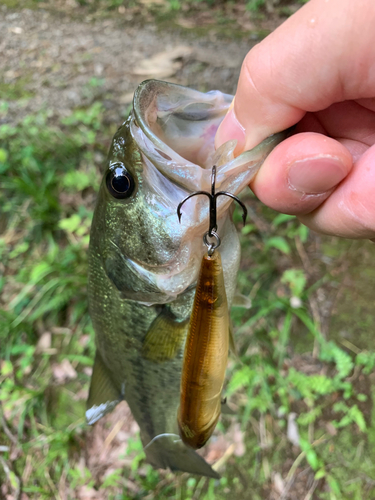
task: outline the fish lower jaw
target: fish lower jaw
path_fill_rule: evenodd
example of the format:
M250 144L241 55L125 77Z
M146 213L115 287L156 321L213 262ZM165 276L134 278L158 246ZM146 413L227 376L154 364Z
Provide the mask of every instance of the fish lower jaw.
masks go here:
M170 297L167 299L163 299L165 300L156 302L154 301L150 302L138 301L133 301L130 299L128 299L129 301L136 302L141 305L145 306L150 307L157 305L166 304L172 302L176 299L176 296L172 296L174 297Z
M179 299L184 297L187 294L195 290L196 286L196 282L195 284L190 285L185 289L181 292L174 294L167 294L161 291L159 298L154 297L149 300L139 300L136 298L130 298L122 297L126 300L130 302L134 302L141 305L149 307L157 305L168 304L174 302Z
M175 286L171 286L171 279L166 278L162 280L158 279L154 287L154 291L150 292L146 291L120 290L120 294L122 299L127 301L136 303L147 306L152 306L160 304L165 304L173 302L196 289L196 280L193 282L186 282L182 285Z

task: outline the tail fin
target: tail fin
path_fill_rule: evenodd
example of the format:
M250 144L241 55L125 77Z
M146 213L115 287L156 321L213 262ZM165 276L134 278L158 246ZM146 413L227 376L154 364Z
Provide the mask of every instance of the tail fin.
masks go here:
M220 475L199 455L195 451L184 444L177 434L162 434L152 439L145 447L146 458L149 463L156 468L169 468L173 471L180 471L209 477L219 479Z

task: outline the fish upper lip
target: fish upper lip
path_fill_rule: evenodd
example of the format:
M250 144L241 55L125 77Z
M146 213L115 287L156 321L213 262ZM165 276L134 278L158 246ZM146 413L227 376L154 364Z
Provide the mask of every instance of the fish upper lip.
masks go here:
M130 129L134 139L141 151L156 167L163 174L176 184L190 192L209 186L209 178L211 173L212 159L215 153L214 136L232 100L232 96L216 91L204 93L175 84L154 80L147 80L139 85L134 95L133 104L133 110Z
M139 85L135 92L133 100L133 114L137 125L151 141L155 145L162 146L162 151L167 145L167 148L178 154L176 151L171 148L161 139L155 134L147 120L146 116L149 109L158 96L164 96L168 92L172 95L178 95L177 99L171 101L168 108L162 107L161 113L168 113L168 120L172 115L183 117L188 121L198 122L207 119L208 112L215 110L219 117L221 113L223 119L233 97L216 91L204 94L196 90L172 83L156 80L146 80ZM207 107L201 110L202 115L200 119L191 120L191 113L185 110L191 106L199 103ZM220 95L221 106L217 106L217 94ZM181 108L180 114L174 110ZM188 162L195 166L197 164Z

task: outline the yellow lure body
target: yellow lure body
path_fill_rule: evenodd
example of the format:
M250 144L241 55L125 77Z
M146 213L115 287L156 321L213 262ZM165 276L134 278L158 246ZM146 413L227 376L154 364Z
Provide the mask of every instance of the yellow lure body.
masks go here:
M178 412L178 423L181 437L183 442L195 449L201 448L211 436L221 413L221 396L228 359L229 337L229 314L220 254L217 250L212 256L205 255L202 260L185 348L182 370L180 404Z

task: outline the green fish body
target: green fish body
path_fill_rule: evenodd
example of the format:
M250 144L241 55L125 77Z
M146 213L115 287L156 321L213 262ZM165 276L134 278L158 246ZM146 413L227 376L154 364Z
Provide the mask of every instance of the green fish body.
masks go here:
M126 400L139 426L147 460L155 467L184 471L211 477L219 477L209 464L179 439L177 420L183 351L194 298L194 290L202 256L206 250L202 238L208 227L208 204L205 196L195 196L184 205L182 221L179 225L176 209L179 202L194 191L209 190L212 164L217 164L216 188L238 194L252 179L267 155L284 137L281 133L271 137L252 150L234 158L235 141L229 141L215 152L214 139L216 131L233 98L217 91L206 94L169 83L150 80L140 85L136 91L131 115L114 136L97 202L92 225L89 252L89 305L96 336L97 349L86 413L88 423L93 424L117 405L122 399ZM218 229L222 242L220 249L224 272L225 286L229 305L233 299L240 256L239 240L231 218L230 199L222 196L218 203Z

